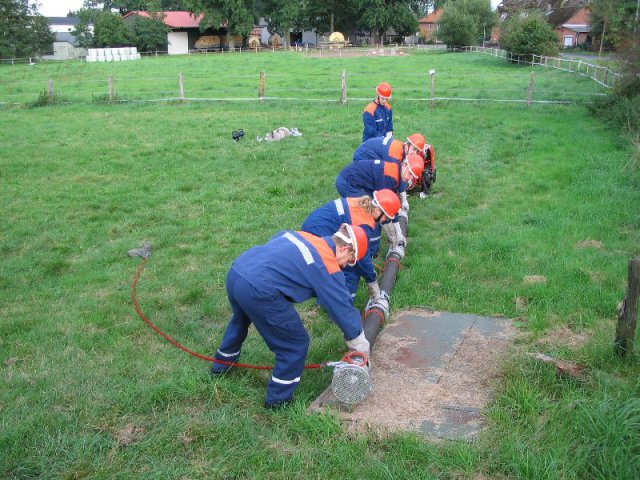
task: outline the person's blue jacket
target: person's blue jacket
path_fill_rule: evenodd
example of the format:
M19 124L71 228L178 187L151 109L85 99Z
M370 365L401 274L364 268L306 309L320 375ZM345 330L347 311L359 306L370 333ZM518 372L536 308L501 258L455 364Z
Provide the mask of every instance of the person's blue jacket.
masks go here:
M377 160L394 161L401 163L404 159L404 145L401 141L393 139L393 137L378 137L376 138L372 138L364 142L354 151L353 160L355 162L363 160Z
M378 254L381 234L381 227L370 214L358 205L359 198L341 198L329 202L314 210L304 221L301 227L303 231L311 233L317 236L324 236L331 235L338 230L341 224L345 223L362 226L368 238L368 250L364 257L353 267L360 276L364 277L366 282L370 283L376 280L376 274L372 259Z
M364 125L362 141L364 142L370 138L383 137L389 132L393 132L393 114L391 104L380 105L377 101L371 101L365 108L363 112L363 123Z
M375 190L390 189L397 193L406 191L407 185L402 179L401 174L402 165L394 161L370 160L362 160L357 162L353 162L343 168L339 173L336 179L336 187L339 194L343 197L357 197L365 195L372 196Z
M265 244L248 249L234 261L231 268L241 276L256 289L268 295L283 296L291 301L299 303L316 296L318 303L324 307L332 320L337 324L344 334L345 339L353 339L362 332L361 315L353 306L350 293L345 286L345 278L335 258L335 244L330 236L319 237L306 232L281 231Z

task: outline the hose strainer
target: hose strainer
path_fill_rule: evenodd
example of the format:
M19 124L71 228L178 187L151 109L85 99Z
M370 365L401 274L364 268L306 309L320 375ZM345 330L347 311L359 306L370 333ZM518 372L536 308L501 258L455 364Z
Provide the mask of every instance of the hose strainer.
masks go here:
M368 359L366 355L359 352L349 352L343 358L341 362L336 362L331 385L332 391L337 399L341 402L347 404L354 404L359 402L366 398L371 391L372 387L368 370Z

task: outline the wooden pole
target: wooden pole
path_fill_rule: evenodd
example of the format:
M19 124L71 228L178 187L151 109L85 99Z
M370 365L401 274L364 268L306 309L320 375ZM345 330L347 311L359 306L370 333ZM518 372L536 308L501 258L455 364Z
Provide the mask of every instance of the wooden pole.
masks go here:
M47 84L48 99L49 103L52 103L53 102L54 92L54 86L52 78L49 78Z
M614 350L617 355L623 357L628 354L632 354L634 349L634 343L636 328L638 308L638 299L640 295L640 257L628 261L628 284L626 296L618 313L618 323L616 331L616 337L614 345Z
M184 86L183 75L184 74L180 73L178 78L179 84L179 96L180 102L184 102L185 97L184 94Z
M531 70L530 76L530 80L528 90L527 104L528 108L531 105L532 97L534 89L535 77L535 72Z
M108 97L110 102L112 102L114 98L114 86L113 77L114 76L110 75L108 77Z
M433 107L435 104L435 70L430 70L429 74L430 76L430 88L431 106Z
M343 105L347 103L347 88L346 73L346 69L343 69L342 73L341 82L341 104L344 104Z
M264 71L261 71L260 73L259 94L259 99L260 103L264 103L264 94L265 80L265 76Z

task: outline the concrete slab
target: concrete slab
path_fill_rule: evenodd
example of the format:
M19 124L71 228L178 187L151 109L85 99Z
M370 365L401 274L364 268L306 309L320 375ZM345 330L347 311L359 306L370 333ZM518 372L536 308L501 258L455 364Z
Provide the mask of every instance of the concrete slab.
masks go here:
M394 430L412 430L431 437L470 441L483 426L482 411L491 396L491 386L500 373L500 364L517 331L510 320L466 314L433 311L428 309L413 309L397 313L380 333L372 351L370 373L373 385L373 392L360 405L343 405L334 397L330 387L309 407L309 411L320 411L329 408L333 409L354 428Z

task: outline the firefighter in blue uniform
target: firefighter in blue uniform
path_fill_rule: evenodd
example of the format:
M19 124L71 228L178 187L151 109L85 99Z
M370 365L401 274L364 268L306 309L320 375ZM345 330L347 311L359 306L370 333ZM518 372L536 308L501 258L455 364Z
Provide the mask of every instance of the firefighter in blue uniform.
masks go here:
M375 160L363 160L351 163L342 169L336 179L336 188L341 197L358 197L366 195L372 197L375 190L389 189L406 198L406 190L409 182L417 182L423 173L424 163L422 156L416 153L410 153L403 162ZM403 234L396 218L395 221L382 225L388 237L390 246L402 259L406 243L406 239ZM402 207L406 214L408 209L408 204L406 208Z
M401 207L400 201L396 193L388 189L373 191L373 197L364 196L357 198L340 198L327 203L313 211L305 220L301 226L302 230L318 236L331 234L343 223L358 225L363 228L368 238L368 250L364 257L353 266L348 266L343 270L346 281L346 285L353 299L356 294L359 285L360 277L364 278L369 290L370 301L377 301L380 291L373 262L378 253L381 234L381 224L394 219Z
M367 252L367 236L361 227L344 224L331 236L319 237L305 232L281 231L267 243L247 250L234 261L227 275L226 288L232 311L232 316L214 358L226 362L237 362L249 327L253 323L271 351L275 354L275 364L267 388L265 407L272 408L289 403L300 381L309 343L309 336L293 304L315 297L342 331L349 349L368 354L369 346L363 331L360 312L353 307L341 268L355 264ZM224 374L233 365L214 362L210 370L213 375Z
M407 138L404 143L391 137L375 138L370 139L364 142L354 151L353 158L354 162L379 159L387 161L395 161L400 163L407 158L410 153L416 153L424 157L426 145L424 136L418 133L414 133ZM399 192L403 209L408 213L409 205L406 190Z
M405 192L409 181L417 181L420 177L424 168L424 163L421 156L417 154L410 154L401 164L395 161L373 160L363 160L351 163L342 169L336 179L336 187L339 194L343 197L358 197L366 195L371 197L376 190L389 189L397 193Z
M392 92L391 86L387 82L382 82L376 88L376 98L366 106L363 112L363 121L364 127L362 141L364 142L369 139L379 137L392 136L393 128L393 115L392 108L388 101L391 96Z
M389 137L380 137L368 139L364 142L354 151L353 158L354 162L362 160L376 160L376 159L401 162L406 159L409 153L416 153L423 155L425 144L424 138L421 134L415 133L408 137L405 142Z

